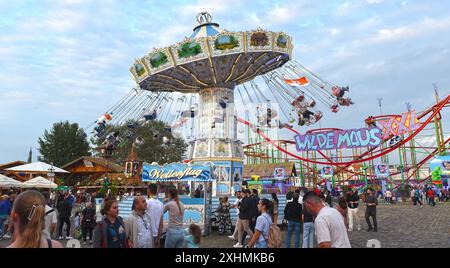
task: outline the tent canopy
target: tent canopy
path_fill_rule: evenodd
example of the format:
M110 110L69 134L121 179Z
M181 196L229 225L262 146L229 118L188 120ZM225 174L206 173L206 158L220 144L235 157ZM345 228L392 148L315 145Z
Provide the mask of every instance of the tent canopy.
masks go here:
M0 188L18 187L21 187L22 183L18 181L8 177L0 174Z
M52 172L57 173L70 173L67 171L62 169L43 162L34 162L36 163L32 163L18 166L6 169L8 171L32 172L40 172L44 173L46 172L50 172L51 169L53 169Z
M22 188L49 188L54 189L58 187L58 185L40 176L22 183Z

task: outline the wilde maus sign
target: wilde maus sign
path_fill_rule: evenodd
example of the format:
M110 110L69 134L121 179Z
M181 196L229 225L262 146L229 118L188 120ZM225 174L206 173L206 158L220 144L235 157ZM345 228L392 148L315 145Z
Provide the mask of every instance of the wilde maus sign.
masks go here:
M371 128L366 128L346 130L338 130L307 134L303 135L296 135L295 137L297 151L310 151L327 150L348 148L367 147L376 147L380 145L382 141L382 129L375 127Z

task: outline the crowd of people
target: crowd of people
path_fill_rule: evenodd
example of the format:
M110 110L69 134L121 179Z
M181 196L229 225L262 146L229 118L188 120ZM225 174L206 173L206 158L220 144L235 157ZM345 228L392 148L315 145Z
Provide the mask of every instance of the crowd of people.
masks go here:
M340 196L337 203L333 206L331 191L316 189L297 189L293 192L289 192L286 196L287 202L284 208L284 217L281 224L287 228L284 244L286 248L294 247L311 248L315 246L322 247L350 247L347 232L361 230L361 224L358 214L358 208L360 204L360 197L357 188ZM236 201L231 206L226 198L221 198L217 211L219 215L218 219L219 234L223 234L224 224L231 234L229 219L230 215L230 208L236 208L238 216L233 234L227 237L236 241L234 248L251 247L267 247L267 243L269 234L268 227L274 223L278 223L278 211L279 201L277 195L273 192L271 200L260 198L256 189L245 189L235 193ZM378 228L376 216L376 207L379 203L374 191L369 189L363 194L366 207L365 217L369 231L377 232ZM245 245L246 238L249 242Z
M192 224L187 229L183 223L185 207L178 197L179 191L175 188L166 189L166 198L161 202L158 198L158 187L154 184L149 184L146 197L140 192L121 193L122 196L133 196L132 213L124 220L119 215L118 204L121 197L115 198L108 194L105 196L100 218L94 206L97 193L63 191L52 193L45 191L29 190L19 194L13 193L2 195L0 202L0 238L12 238L9 247L31 247L56 248L61 247L60 240L81 239L84 244L91 244L95 248L196 248L200 246L202 231L198 225ZM361 231L362 227L358 212L365 203L365 218L368 232L378 232L377 212L378 200L385 199L387 204L394 203L392 191L387 190L383 193L369 189L360 194L356 188L332 198L334 192L324 189L297 189L287 194L281 227L287 229L283 243L285 248L339 247L351 247L348 237L348 232ZM277 231L273 229L279 222L279 204L278 195L273 192L270 199L261 198L256 189L244 189L235 193L236 201L231 205L227 197L222 197L216 210L217 216L216 220L219 234L227 236L235 241L234 248L251 247L262 248L273 247L274 239L270 236ZM411 186L410 196L412 204L422 206L425 202L432 206L449 200L448 188L441 189L424 185ZM230 210L237 209L237 221L233 223ZM163 215L168 212L168 224L163 223Z
M157 199L157 188L156 184L149 184L148 189L148 198L138 193L130 193L134 196L131 213L125 220L119 216L118 199L107 196L103 199L103 207L101 211L101 220L98 219L96 210L93 206L96 193L79 193L73 194L69 191L53 193L29 190L19 194L3 195L0 201L0 233L2 238L12 238L9 247L26 248L60 248L62 239L71 240L74 233L78 233L78 238L83 240L84 244L90 243L95 248L154 248L158 247L173 248L197 248L200 244L202 233L198 225L192 224L187 228L183 227L184 206L178 197L178 191L174 189L169 189L164 203ZM163 215L167 211L169 215L169 223L164 227Z

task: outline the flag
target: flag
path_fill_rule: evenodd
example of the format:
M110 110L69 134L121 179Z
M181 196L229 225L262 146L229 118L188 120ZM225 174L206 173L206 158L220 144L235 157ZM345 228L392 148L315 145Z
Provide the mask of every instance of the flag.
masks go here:
M309 84L309 82L307 78L305 77L301 77L297 79L287 79L283 80L286 81L284 82L291 86L308 86Z

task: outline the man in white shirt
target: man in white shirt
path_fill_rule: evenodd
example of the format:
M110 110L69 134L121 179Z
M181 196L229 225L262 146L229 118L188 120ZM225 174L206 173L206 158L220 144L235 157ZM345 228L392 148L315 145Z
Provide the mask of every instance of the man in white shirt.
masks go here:
M132 213L124 220L126 234L131 244L130 246L134 248L153 248L153 237L151 227L151 220L149 216L145 213L147 206L146 202L145 197L141 196L136 196L133 201L132 209L133 209Z
M46 200L45 213L45 225L44 234L47 240L48 239L52 239L52 237L56 229L57 223L57 215L55 210L46 204L49 202L50 197L50 193L48 192L43 192L43 195Z
M162 233L163 223L163 212L164 206L162 202L158 200L157 195L157 184L148 184L148 194L149 198L147 201L147 207L146 214L150 217L151 221L151 225L154 242L155 247L157 248L159 247L160 237Z
M392 194L390 190L386 190L385 195L387 204L391 204L392 196Z
M232 208L235 208L237 212L237 215L239 215L239 205L242 199L241 196L241 191L236 191L235 196L236 196L236 200L232 206ZM235 225L234 233L230 236L227 237L236 241L238 240L238 230L237 226L239 226L240 219L237 216L237 221Z
M314 223L316 233L317 241L319 248L351 248L351 247L343 217L336 209L326 206L315 192L308 192L303 199L303 203L306 210L316 217Z

